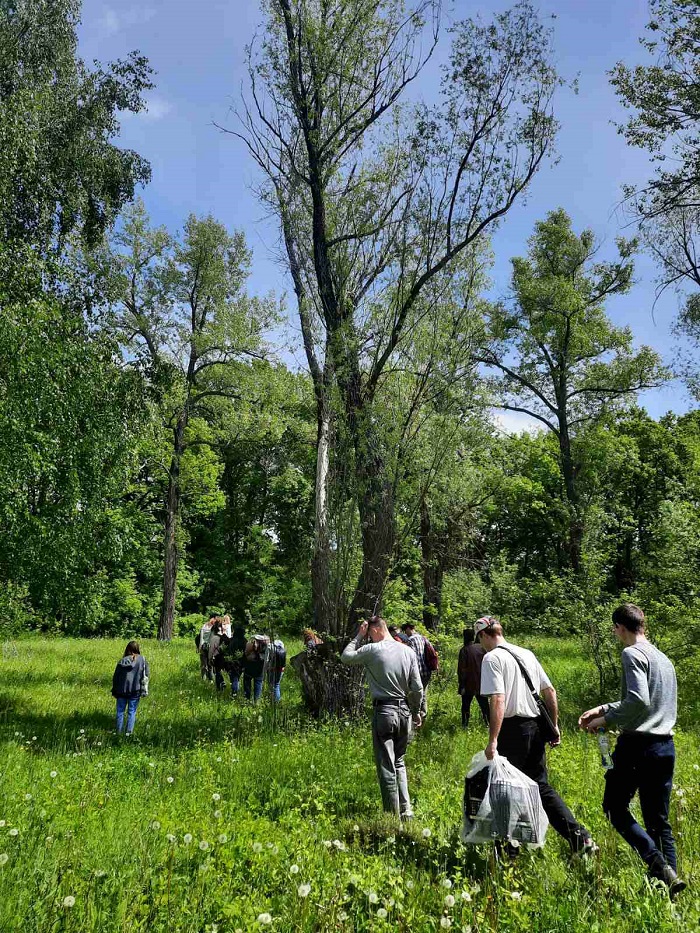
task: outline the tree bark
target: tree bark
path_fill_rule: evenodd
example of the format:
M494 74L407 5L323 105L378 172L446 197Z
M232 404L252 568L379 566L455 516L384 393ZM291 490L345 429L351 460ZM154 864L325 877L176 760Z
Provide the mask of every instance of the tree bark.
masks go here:
M319 632L337 634L337 614L334 610L331 594L331 558L328 497L329 489L330 437L331 424L330 413L323 402L319 405L315 497L315 516L314 549L311 565L311 573L314 625Z
M437 546L436 536L433 530L428 505L423 497L420 504L420 534L421 556L423 579L423 624L431 631L436 631L439 627L441 616L443 569Z
M560 431L559 435L562 476L564 480L564 487L569 513L569 522L567 546L567 556L571 569L576 573L580 572L582 555L583 531L583 523L579 505L579 500L576 479L577 468L572 456L570 439L566 419L560 417Z
M180 466L184 445L184 435L189 415L186 410L180 413L173 434L173 451L169 473L164 527L164 561L163 594L159 623L158 640L167 641L172 640L177 590L177 580L179 560L179 554L177 536L180 514L181 487L180 476Z

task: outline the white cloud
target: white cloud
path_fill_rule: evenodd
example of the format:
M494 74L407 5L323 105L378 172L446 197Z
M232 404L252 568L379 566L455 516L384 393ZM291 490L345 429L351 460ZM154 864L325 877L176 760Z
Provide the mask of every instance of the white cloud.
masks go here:
M105 5L97 22L97 28L101 38L107 38L125 29L146 23L155 16L155 10L150 7L129 7L117 9Z
M150 122L155 122L161 120L173 111L173 105L165 99L156 95L151 95L146 100L146 109L135 114L130 111L124 111L121 115L122 121L127 120L139 119Z
M493 409L491 413L491 422L502 432L508 434L518 434L524 432L535 434L540 432L546 430L544 424L536 419L526 414L505 410L497 409Z

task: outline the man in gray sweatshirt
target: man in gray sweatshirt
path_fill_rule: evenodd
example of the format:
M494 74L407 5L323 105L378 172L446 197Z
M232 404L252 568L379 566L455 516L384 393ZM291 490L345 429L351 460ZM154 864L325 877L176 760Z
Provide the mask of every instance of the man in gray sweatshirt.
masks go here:
M620 734L612 756L613 767L607 771L603 808L612 825L637 852L648 866L650 876L662 880L673 896L687 886L678 878L675 845L669 819L669 809L675 759L675 749L672 735L677 713L677 687L675 671L671 661L646 639L644 611L632 604L623 604L612 615L614 634L623 645L621 699L586 711L579 719L580 727L590 732L611 727L620 728ZM646 830L635 820L628 807L637 790Z
M413 727L419 728L421 724L420 710L423 690L415 652L409 647L394 640L382 618L376 616L361 624L355 637L346 647L341 658L343 664L364 667L374 707L372 727L374 755L381 791L384 811L399 815L401 819L410 819L413 815L408 789L407 775L404 757ZM361 645L369 631L370 644Z

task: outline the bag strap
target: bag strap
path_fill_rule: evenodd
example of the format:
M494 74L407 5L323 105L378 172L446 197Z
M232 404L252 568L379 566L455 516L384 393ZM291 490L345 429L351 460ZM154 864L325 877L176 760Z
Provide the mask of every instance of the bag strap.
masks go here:
M536 701L540 701L540 695L535 689L529 674L523 662L511 651L503 645L497 645L496 647L506 651L515 661L518 666L527 685Z

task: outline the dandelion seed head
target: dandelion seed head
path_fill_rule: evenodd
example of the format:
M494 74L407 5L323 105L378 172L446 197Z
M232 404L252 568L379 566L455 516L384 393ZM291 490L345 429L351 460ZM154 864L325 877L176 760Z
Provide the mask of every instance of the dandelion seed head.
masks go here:
M309 895L311 888L310 884L300 884L297 889L297 893L300 898L305 898Z
M75 897L71 895L64 897L63 904L63 908L72 908L75 904Z

